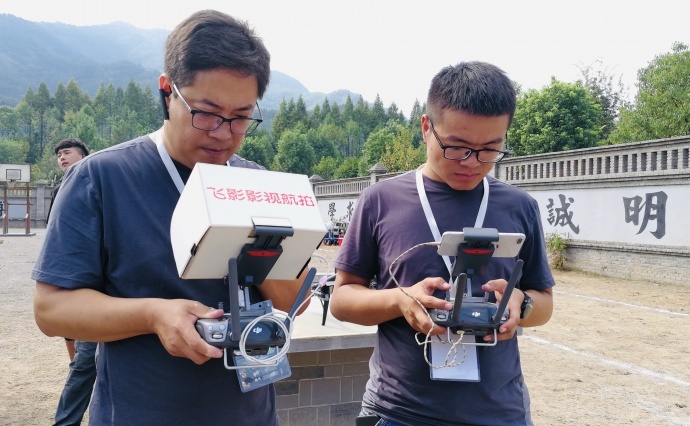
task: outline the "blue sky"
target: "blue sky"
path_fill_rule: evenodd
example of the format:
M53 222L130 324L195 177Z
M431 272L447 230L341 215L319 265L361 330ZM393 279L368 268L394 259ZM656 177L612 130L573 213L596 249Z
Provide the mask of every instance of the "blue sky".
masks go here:
M610 74L620 77L633 95L637 71L647 65L656 55L670 52L674 40L690 44L690 3L686 0L658 0L654 2L624 1L506 1L471 2L458 0L422 1L354 0L342 1L310 0L243 2L224 0L203 0L183 2L127 0L102 2L91 0L5 0L0 5L0 13L9 13L31 21L60 22L76 25L95 25L121 20L142 28L164 28L169 30L194 11L209 8L221 10L249 22L263 39L272 55L272 68L288 74L302 82L310 91L330 92L341 88L363 94L366 100L373 101L378 93L386 107L393 101L407 116L415 99L424 100L430 79L441 67L465 60L481 60L497 64L526 89L547 86L553 76L562 81L572 82L581 77L579 68L597 63Z

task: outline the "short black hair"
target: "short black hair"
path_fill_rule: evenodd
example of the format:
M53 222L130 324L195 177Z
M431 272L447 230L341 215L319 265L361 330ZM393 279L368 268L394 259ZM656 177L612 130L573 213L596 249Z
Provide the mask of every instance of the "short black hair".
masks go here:
M54 152L56 156L60 150L67 148L75 147L79 149L84 156L89 156L89 150L83 142L78 139L74 138L68 138L60 141L55 147Z
M470 62L461 62L453 66L448 66L439 71L433 79L428 93L427 104L427 111L432 118L442 110L447 109L466 112L473 115L490 116L496 116L509 115L512 122L516 107L517 99L515 87L504 71L494 65L483 62L474 61Z
M245 76L256 76L258 84L258 98L262 99L270 79L270 55L263 42L247 23L215 10L202 10L195 13L176 26L168 36L165 44L164 63L164 71L179 88L193 84L196 72L217 69L224 69L238 72Z

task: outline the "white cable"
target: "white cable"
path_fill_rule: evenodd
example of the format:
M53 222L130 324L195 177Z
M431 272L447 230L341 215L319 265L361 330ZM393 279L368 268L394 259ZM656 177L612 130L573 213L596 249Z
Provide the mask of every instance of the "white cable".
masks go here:
M271 365L275 365L279 359L286 355L289 349L292 335L292 327L294 323L294 319L301 308L312 297L308 297L298 306L291 318L280 312L270 312L260 316L251 321L244 329L241 334L239 342L239 350L241 355L249 362L256 364ZM246 352L246 341L251 330L254 326L264 320L276 323L285 334L285 343L278 353L270 357L261 359L251 355ZM284 321L289 318L289 326L286 326Z
M325 285L325 280L324 283L319 282L318 286L310 290L311 296L303 301L298 307L292 317L289 317L285 314L278 312L270 312L260 316L249 322L240 335L239 346L240 354L250 363L266 365L275 365L282 357L286 355L289 349L292 335L292 328L294 323L294 319L304 304L308 302L313 296L317 295L316 291ZM285 343L281 349L274 355L267 358L260 358L250 355L246 352L246 342L252 328L263 320L276 323L285 335ZM313 252L312 256L321 259L326 263L328 271L330 270L330 263L325 257ZM284 325L287 318L289 321L289 326ZM329 278L336 274L328 275L327 272L326 278Z
M329 279L337 274L333 273L329 273L330 269L330 263L327 258L319 254L315 253L314 252L311 256L319 259L325 262L326 264L326 271L327 271L325 276Z
M434 323L428 311L420 301L412 295L408 294L398 282L395 277L392 270L393 265L405 255L415 249L419 247L427 245L432 246L440 246L439 242L424 242L411 247L397 257L389 266L389 274L396 285L404 294L414 300L422 309L431 323L431 327L427 333L424 341L420 342L419 338L420 332L415 333L415 339L420 346L424 346L424 357L427 364L432 368L439 368L454 367L464 363L467 354L465 346L462 342L464 331L459 332L460 338L454 343L450 337L450 332L448 329L447 340L442 340L437 336L438 343L447 344L452 344L442 365L435 365L430 362L428 356L428 347L431 342L431 334L434 327ZM456 362L457 356L457 346L460 345L463 351L463 358L458 362ZM449 358L451 358L451 352L453 355L449 363Z

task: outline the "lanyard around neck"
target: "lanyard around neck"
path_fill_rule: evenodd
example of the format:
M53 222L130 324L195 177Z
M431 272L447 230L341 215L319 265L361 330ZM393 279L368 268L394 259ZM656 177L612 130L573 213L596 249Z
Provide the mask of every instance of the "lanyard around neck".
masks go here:
M441 239L441 234L431 208L424 186L421 166L416 171L416 182L417 190L424 213L429 226L435 241L440 243ZM482 228L488 205L489 189L488 179L484 176L483 181L483 194L482 199L475 223L474 228ZM442 256L450 275L452 276L452 265L449 256ZM467 293L471 295L470 283L468 279L468 284Z
M150 135L151 139L156 143L159 154L173 182L181 194L183 190L185 185L179 173L172 160L164 145L162 137L162 128L154 132ZM230 165L228 159L227 165Z
M157 146L158 152L173 182L177 188L181 194L185 185L182 180L178 171L173 163L172 159L166 149L163 142L162 137L162 128L154 132L149 136L153 139Z

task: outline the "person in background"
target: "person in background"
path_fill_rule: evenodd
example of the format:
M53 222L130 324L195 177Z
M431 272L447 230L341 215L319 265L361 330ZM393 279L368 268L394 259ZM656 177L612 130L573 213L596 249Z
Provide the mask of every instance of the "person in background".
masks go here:
M88 407L96 376L95 356L97 343L82 341L76 341L70 338L65 338L66 347L70 358L69 371L65 384L58 403L55 418L55 426L80 424ZM70 166L89 155L89 150L81 140L73 138L68 138L59 141L54 150L60 168L64 174ZM51 202L46 220L48 222L60 185L58 185L52 192Z
M58 166L64 174L70 166L90 154L89 151L85 144L78 139L72 138L68 138L60 141L55 147L54 151L57 158ZM48 212L46 216L46 226L60 186L59 184L51 193L51 201Z
M506 155L507 134L516 106L516 93L512 83L502 70L490 64L479 62L462 62L442 69L433 79L428 93L426 114L421 117L421 129L426 146L427 162L418 169L371 186L362 192L335 263L338 272L331 301L331 312L338 319L365 325L378 325L376 344L370 363L370 376L363 399L361 418L368 417L372 425L531 425L530 400L521 369L516 332L517 326L530 327L547 323L552 313L552 287L555 283L549 268L537 202L525 192L488 175L494 165ZM428 308L450 310L453 306L442 297L451 288L449 266L429 242L439 241L445 231L461 231L465 228L494 228L503 233L522 233L527 236L517 258L492 258L485 272L474 276L469 296L481 297L487 292L500 300L510 275L520 258L524 261L519 289L514 290L508 302L509 319L499 327L496 346L475 346L478 363L458 364L462 374L432 380L437 373L425 358L424 347L417 342L416 333L447 336L446 329L433 323L427 313ZM474 338L469 343L487 343L495 339L493 334ZM375 289L368 288L373 277L378 281ZM444 364L432 358L432 365Z
M270 78L270 56L259 36L245 23L219 11L205 10L194 13L171 31L165 43L164 70L158 81L164 114L163 126L157 131L94 153L67 171L32 277L36 282L34 309L37 325L48 336L56 335L99 342L96 382L89 410L89 422L94 425L198 425L221 424L272 426L278 424L274 386L268 385L243 393L236 372L225 369L222 349L206 344L194 327L198 319L222 317L224 311L214 308L220 300L229 307L228 288L223 279L184 280L179 277L171 245L170 226L172 216L185 183L196 163L263 169L258 165L235 155L245 136L252 133L263 119L257 102L265 92ZM271 299L275 308L287 312L295 300L307 271L299 279L291 281L266 280L258 289L260 299Z

